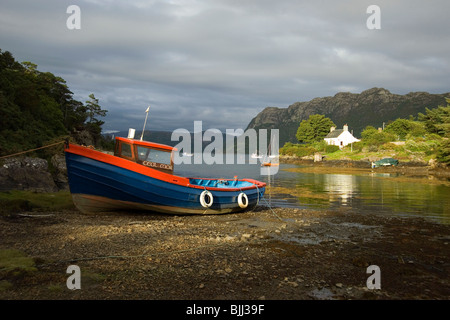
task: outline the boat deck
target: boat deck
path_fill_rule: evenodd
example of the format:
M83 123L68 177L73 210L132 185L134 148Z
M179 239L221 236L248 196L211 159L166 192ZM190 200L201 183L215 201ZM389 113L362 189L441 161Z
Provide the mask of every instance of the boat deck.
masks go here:
M244 188L254 186L251 182L239 180L214 179L206 179L190 178L189 180L190 184L205 187L226 188Z

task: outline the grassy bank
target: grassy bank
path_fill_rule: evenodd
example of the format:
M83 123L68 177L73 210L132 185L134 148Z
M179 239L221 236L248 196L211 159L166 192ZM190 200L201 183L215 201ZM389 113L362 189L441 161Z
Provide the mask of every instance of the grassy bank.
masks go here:
M423 162L427 163L431 160L433 161L437 158L437 153L440 143L440 139L429 139L421 138L395 142L389 142L376 146L365 146L359 143L352 146L348 146L340 150L326 154L326 157L331 160L375 160L390 157L397 159L404 162Z
M336 146L326 146L324 142L307 145L295 144L289 143L279 150L282 158L314 159L314 154L320 153L325 160L341 160L364 161L375 161L380 159L389 157L397 159L402 162L420 162L424 163L435 162L443 139L436 135L400 141L380 143L379 145L369 145L363 142L358 142L340 149Z
M14 191L2 192L0 194L0 215L10 215L28 211L36 211L40 212L57 211L65 209L73 209L74 207L70 192L66 191L62 191L54 193L39 193L27 191L12 190Z

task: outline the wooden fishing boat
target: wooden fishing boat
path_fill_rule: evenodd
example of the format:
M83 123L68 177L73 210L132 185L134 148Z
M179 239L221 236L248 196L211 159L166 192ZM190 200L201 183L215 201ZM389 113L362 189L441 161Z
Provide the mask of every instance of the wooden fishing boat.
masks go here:
M87 147L67 143L65 147L66 162L70 189L74 203L78 209L84 213L105 212L119 210L145 210L173 214L218 214L244 211L255 207L264 195L266 183L251 179L209 179L182 177L173 174L174 166L174 154L177 150L171 146L134 139L128 138L116 137L115 152L109 154Z

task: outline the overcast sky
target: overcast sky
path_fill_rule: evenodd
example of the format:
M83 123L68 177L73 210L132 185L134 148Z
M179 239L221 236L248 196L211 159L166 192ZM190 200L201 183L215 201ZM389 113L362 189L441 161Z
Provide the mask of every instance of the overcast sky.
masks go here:
M146 129L171 131L178 128L192 130L194 121L203 120L203 129L245 129L250 120L267 106L286 107L297 101L308 101L316 97L331 96L341 91L358 93L373 87L383 87L394 93L403 94L414 91L427 91L431 93L450 92L450 2L446 0L388 0L311 1L289 0L121 0L43 0L0 0L0 49L11 52L19 62L28 61L36 63L40 71L48 71L65 79L76 100L85 102L93 92L103 108L109 110L103 130L127 130L130 126L141 131L145 117L145 111L150 104L149 118ZM81 29L70 30L65 23L72 15L66 12L69 5L79 5ZM381 8L380 29L368 29L366 21L374 14L365 12L373 3Z

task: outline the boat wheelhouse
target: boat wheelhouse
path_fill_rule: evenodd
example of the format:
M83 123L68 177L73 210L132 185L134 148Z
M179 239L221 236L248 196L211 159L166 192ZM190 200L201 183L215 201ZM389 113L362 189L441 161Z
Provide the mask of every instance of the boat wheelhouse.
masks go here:
M166 145L131 139L117 137L116 140L114 155L137 163L160 171L172 174L174 166L173 161L173 151L177 151L177 149Z

